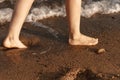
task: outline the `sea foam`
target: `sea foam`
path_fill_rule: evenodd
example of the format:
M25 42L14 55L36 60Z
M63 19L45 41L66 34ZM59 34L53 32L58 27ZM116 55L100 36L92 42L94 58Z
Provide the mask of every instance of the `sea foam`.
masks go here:
M82 5L82 16L88 18L89 18L95 14L98 13L103 14L107 14L116 13L120 12L120 0L97 0L99 1L93 0L88 0L87 2L83 2ZM31 22L35 21L34 22L42 19L54 16L61 16L65 17L66 16L65 5L66 4L61 4L63 5L59 6L56 4L55 3L54 7L51 7L46 5L34 7L32 8L26 19L26 22ZM4 9L0 9L0 23L3 23L7 21L10 21L13 11L13 9L9 8L2 8ZM1 3L3 1L1 0L0 0Z

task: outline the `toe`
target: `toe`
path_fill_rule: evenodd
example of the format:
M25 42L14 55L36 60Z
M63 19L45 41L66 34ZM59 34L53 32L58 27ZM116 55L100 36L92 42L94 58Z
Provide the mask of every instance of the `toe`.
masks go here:
M92 41L88 44L90 45L94 45L98 44L98 39L96 38L97 39L92 39Z

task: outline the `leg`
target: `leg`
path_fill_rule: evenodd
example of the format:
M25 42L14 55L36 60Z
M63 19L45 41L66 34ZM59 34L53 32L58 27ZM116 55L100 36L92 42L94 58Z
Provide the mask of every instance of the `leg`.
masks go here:
M35 0L18 0L16 4L12 19L10 24L8 34L3 43L4 47L9 48L15 48L13 47L18 48L27 48L19 39L20 32L25 19L29 11L31 6L34 1Z
M88 36L86 36L80 33L80 21L81 7L81 0L73 0L75 1L71 0L66 0L66 7L67 15L69 23L69 44L72 45L89 45L87 46L92 45L96 45L98 43L98 39L93 38Z

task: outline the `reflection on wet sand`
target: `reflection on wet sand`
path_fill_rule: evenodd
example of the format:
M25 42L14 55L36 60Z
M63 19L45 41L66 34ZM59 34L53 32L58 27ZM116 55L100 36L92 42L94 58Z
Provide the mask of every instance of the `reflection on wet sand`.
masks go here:
M120 24L119 25L120 18L119 14L115 14L117 15L97 15L89 19L82 18L81 27L81 32L85 34L91 36L98 36L100 41L99 45L89 47L73 46L69 46L67 42L67 37L66 37L68 33L66 19L61 17L57 17L51 18L41 21L39 21L48 27L43 26L37 27L37 25L33 25L32 23L25 23L25 27L24 25L21 36L23 37L20 37L21 41L28 45L30 48L26 50L27 49L11 49L9 50L2 47L0 47L0 80L49 80L66 79L68 80L76 78L75 80L120 80L120 76L119 78L120 72L120 49L119 51L120 45L120 26L119 28ZM3 38L7 32L8 27L8 23L1 26L0 27L0 41L1 43ZM100 55L96 52L100 49L104 49L106 50L105 54ZM64 35L59 38L55 37L54 31L56 34L55 30L56 31L58 32L57 36L62 35ZM74 70L76 67L81 69L76 69ZM110 75L113 74L112 76Z
M11 50L7 50L6 49L5 54L13 63L18 64L22 62L23 60L24 59L20 56L25 53L22 52L26 49L9 49Z

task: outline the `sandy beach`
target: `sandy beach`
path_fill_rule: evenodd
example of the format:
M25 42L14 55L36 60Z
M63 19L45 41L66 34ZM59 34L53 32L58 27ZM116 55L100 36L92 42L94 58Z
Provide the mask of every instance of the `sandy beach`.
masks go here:
M120 15L118 12L117 14L103 15L96 14L90 18L83 18L82 16L81 25L81 32L87 35L94 37L99 38L99 44L95 46L88 47L82 46L70 46L67 41L68 37L68 27L66 18L60 17L53 17L39 21L39 23L41 23L46 26L48 26L48 28L44 28L42 27L36 26L32 23L25 23L22 30L20 38L23 42L25 44L29 46L29 48L27 49L6 49L2 47L2 42L7 32L8 26L9 23L5 23L0 25L0 35L1 33L0 40L1 45L0 50L0 80L120 80L120 27ZM57 38L54 34L50 33L49 29L51 29L57 32ZM102 48L106 50L102 53L98 53L98 50Z
M4 39L8 31L9 24L8 22L2 23L0 23L0 80L120 80L120 13L115 13L113 14L106 14L100 15L102 14L96 14L90 18L86 18L82 17L81 22L81 32L86 35L98 38L99 40L99 44L95 46L70 46L68 43L68 25L66 17L52 17L45 19L32 23L33 22L28 22L24 23L23 27L21 32L20 39L24 44L28 46L28 49L7 49L2 46L2 42ZM0 9L9 7L12 8L14 7L7 1L3 3L0 3ZM97 1L99 0L95 0L93 1Z

